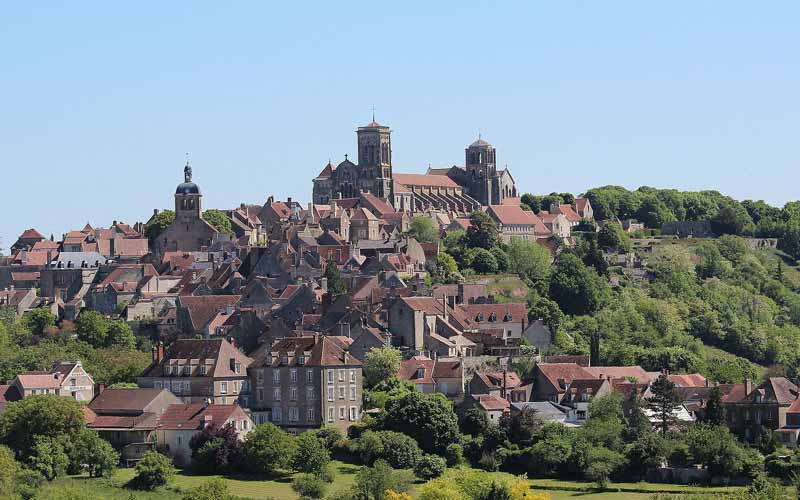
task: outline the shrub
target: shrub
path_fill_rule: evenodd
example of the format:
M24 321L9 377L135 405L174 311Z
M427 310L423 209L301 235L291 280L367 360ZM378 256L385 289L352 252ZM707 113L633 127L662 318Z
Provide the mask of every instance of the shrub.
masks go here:
M385 460L393 467L397 469L408 469L413 468L422 455L422 452L414 439L402 433L390 431L383 431L379 433L383 447L383 452L380 457Z
M345 438L345 435L338 428L330 426L325 426L315 432L318 438L320 438L329 452L332 452L341 445Z
M291 486L293 490L299 494L301 499L319 499L324 497L327 486L320 478L312 474L301 474L294 479Z
M248 464L253 472L265 474L270 474L277 469L281 469L290 465L295 452L296 446L295 438L271 423L260 424L246 436L243 451Z
M62 445L57 439L45 436L38 436L34 438L34 445L29 460L31 468L42 474L46 479L50 481L65 473L69 463L69 459Z
M441 476L446 469L446 463L444 459L436 455L427 454L419 458L414 466L414 472L417 477L425 480L429 480Z
M448 467L454 467L459 465L463 462L464 458L463 447L457 443L453 443L447 447L445 455L446 459L446 463Z
M152 490L158 487L166 485L175 474L176 470L169 458L155 451L150 451L145 454L135 467L136 474L133 480L133 484L137 489Z
M230 493L226 482L220 478L215 478L204 482L204 483L185 492L181 499L182 500L236 500L236 498Z

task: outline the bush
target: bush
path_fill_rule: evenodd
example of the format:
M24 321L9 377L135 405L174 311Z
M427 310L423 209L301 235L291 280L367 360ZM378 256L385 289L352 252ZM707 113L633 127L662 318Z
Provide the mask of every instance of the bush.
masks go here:
M166 485L175 474L176 470L169 458L155 451L148 451L137 464L135 468L136 475L133 479L133 486L139 489L152 490L158 487Z
M293 490L299 494L301 499L318 499L324 497L327 486L321 479L314 475L310 474L302 474L294 478L291 486Z
M120 455L115 450L110 443L100 437L98 433L89 429L84 429L76 438L71 451L70 460L79 468L86 467L90 477L98 477L106 475L116 467L119 461Z
M383 447L383 452L380 457L385 460L393 467L397 469L409 469L413 468L422 455L422 453L416 441L412 438L402 433L390 431L379 432Z
M446 463L448 467L455 467L463 463L464 459L463 447L460 444L454 443L447 447L445 455L446 459Z
M38 436L34 438L34 445L29 460L31 468L42 474L46 479L50 481L65 473L69 464L69 459L62 445L57 439L45 436Z
M187 491L181 498L181 500L236 500L236 498L230 493L226 482L220 478L215 478L210 480L209 480L198 486Z
M425 480L429 480L441 476L446 469L446 463L444 459L436 455L427 454L419 458L414 466L414 472L417 477Z
M328 450L330 452L332 452L341 445L345 438L345 435L338 428L330 426L325 426L316 431L315 433L322 441L324 445Z

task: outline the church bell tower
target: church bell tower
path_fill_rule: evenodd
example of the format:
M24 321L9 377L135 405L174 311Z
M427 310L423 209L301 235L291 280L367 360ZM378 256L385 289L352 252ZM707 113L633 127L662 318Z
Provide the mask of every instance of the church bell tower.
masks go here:
M184 182L177 186L175 194L175 206L176 220L186 221L200 218L202 209L201 204L202 195L197 184L192 181L192 168L187 160L184 170Z
M386 199L391 198L392 183L391 140L389 127L377 123L373 117L372 122L365 126L359 127L357 131L358 145L358 166L362 182L362 187L379 197Z

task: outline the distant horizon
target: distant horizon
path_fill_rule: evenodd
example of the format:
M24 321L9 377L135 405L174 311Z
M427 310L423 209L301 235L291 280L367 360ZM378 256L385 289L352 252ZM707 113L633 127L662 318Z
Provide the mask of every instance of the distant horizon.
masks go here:
M463 164L464 149L479 133L497 148L497 168L508 165L521 193L579 192L603 185L719 192L739 200L760 199L778 207L800 198L797 132L800 128L798 2L779 1L757 7L747 2L696 2L679 5L504 2L498 5L411 1L401 6L317 3L298 5L249 2L226 5L212 2L54 5L14 4L5 6L0 21L0 93L5 96L0 124L0 236L5 253L23 230L33 227L49 238L90 224L105 227L115 220L146 222L154 208L170 208L188 150L206 208L234 208L242 202L263 204L269 195L309 202L313 179L327 163L355 157L355 129L374 118L393 129L393 170L421 174L428 168Z

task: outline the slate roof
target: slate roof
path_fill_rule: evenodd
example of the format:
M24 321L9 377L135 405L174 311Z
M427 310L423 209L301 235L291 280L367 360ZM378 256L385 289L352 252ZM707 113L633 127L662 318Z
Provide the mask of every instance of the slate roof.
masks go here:
M508 322L518 322L527 320L527 308L526 304L509 303L507 304L462 304L457 307L462 309L467 317L476 322L487 322L491 321L499 323Z
M472 396L480 407L486 411L506 411L510 409L510 404L508 400L494 395L482 394L478 395L472 395Z
M310 335L298 337L291 337L279 340L270 347L260 349L251 367L277 366L360 366L361 362L353 356L348 353L349 344L346 338L335 336ZM300 363L300 358L309 353L303 364ZM271 356L274 352L277 356Z
M225 339L221 338L213 339L178 339L170 344L162 361L157 364L152 364L143 372L142 377L160 377L165 375L164 366L168 365L170 360L183 361L197 360L197 365L203 364L207 366L205 376L196 373L191 376L218 377L239 377L246 376L246 370L253 360L239 351ZM238 375L230 365L230 359L234 359L241 364L241 371ZM205 360L211 360L211 364L205 364Z
M182 296L178 299L180 308L185 309L189 317L194 331L201 331L209 322L213 318L217 315L220 310L224 310L229 306L233 306L237 304L242 297L239 295L203 295L199 296Z

